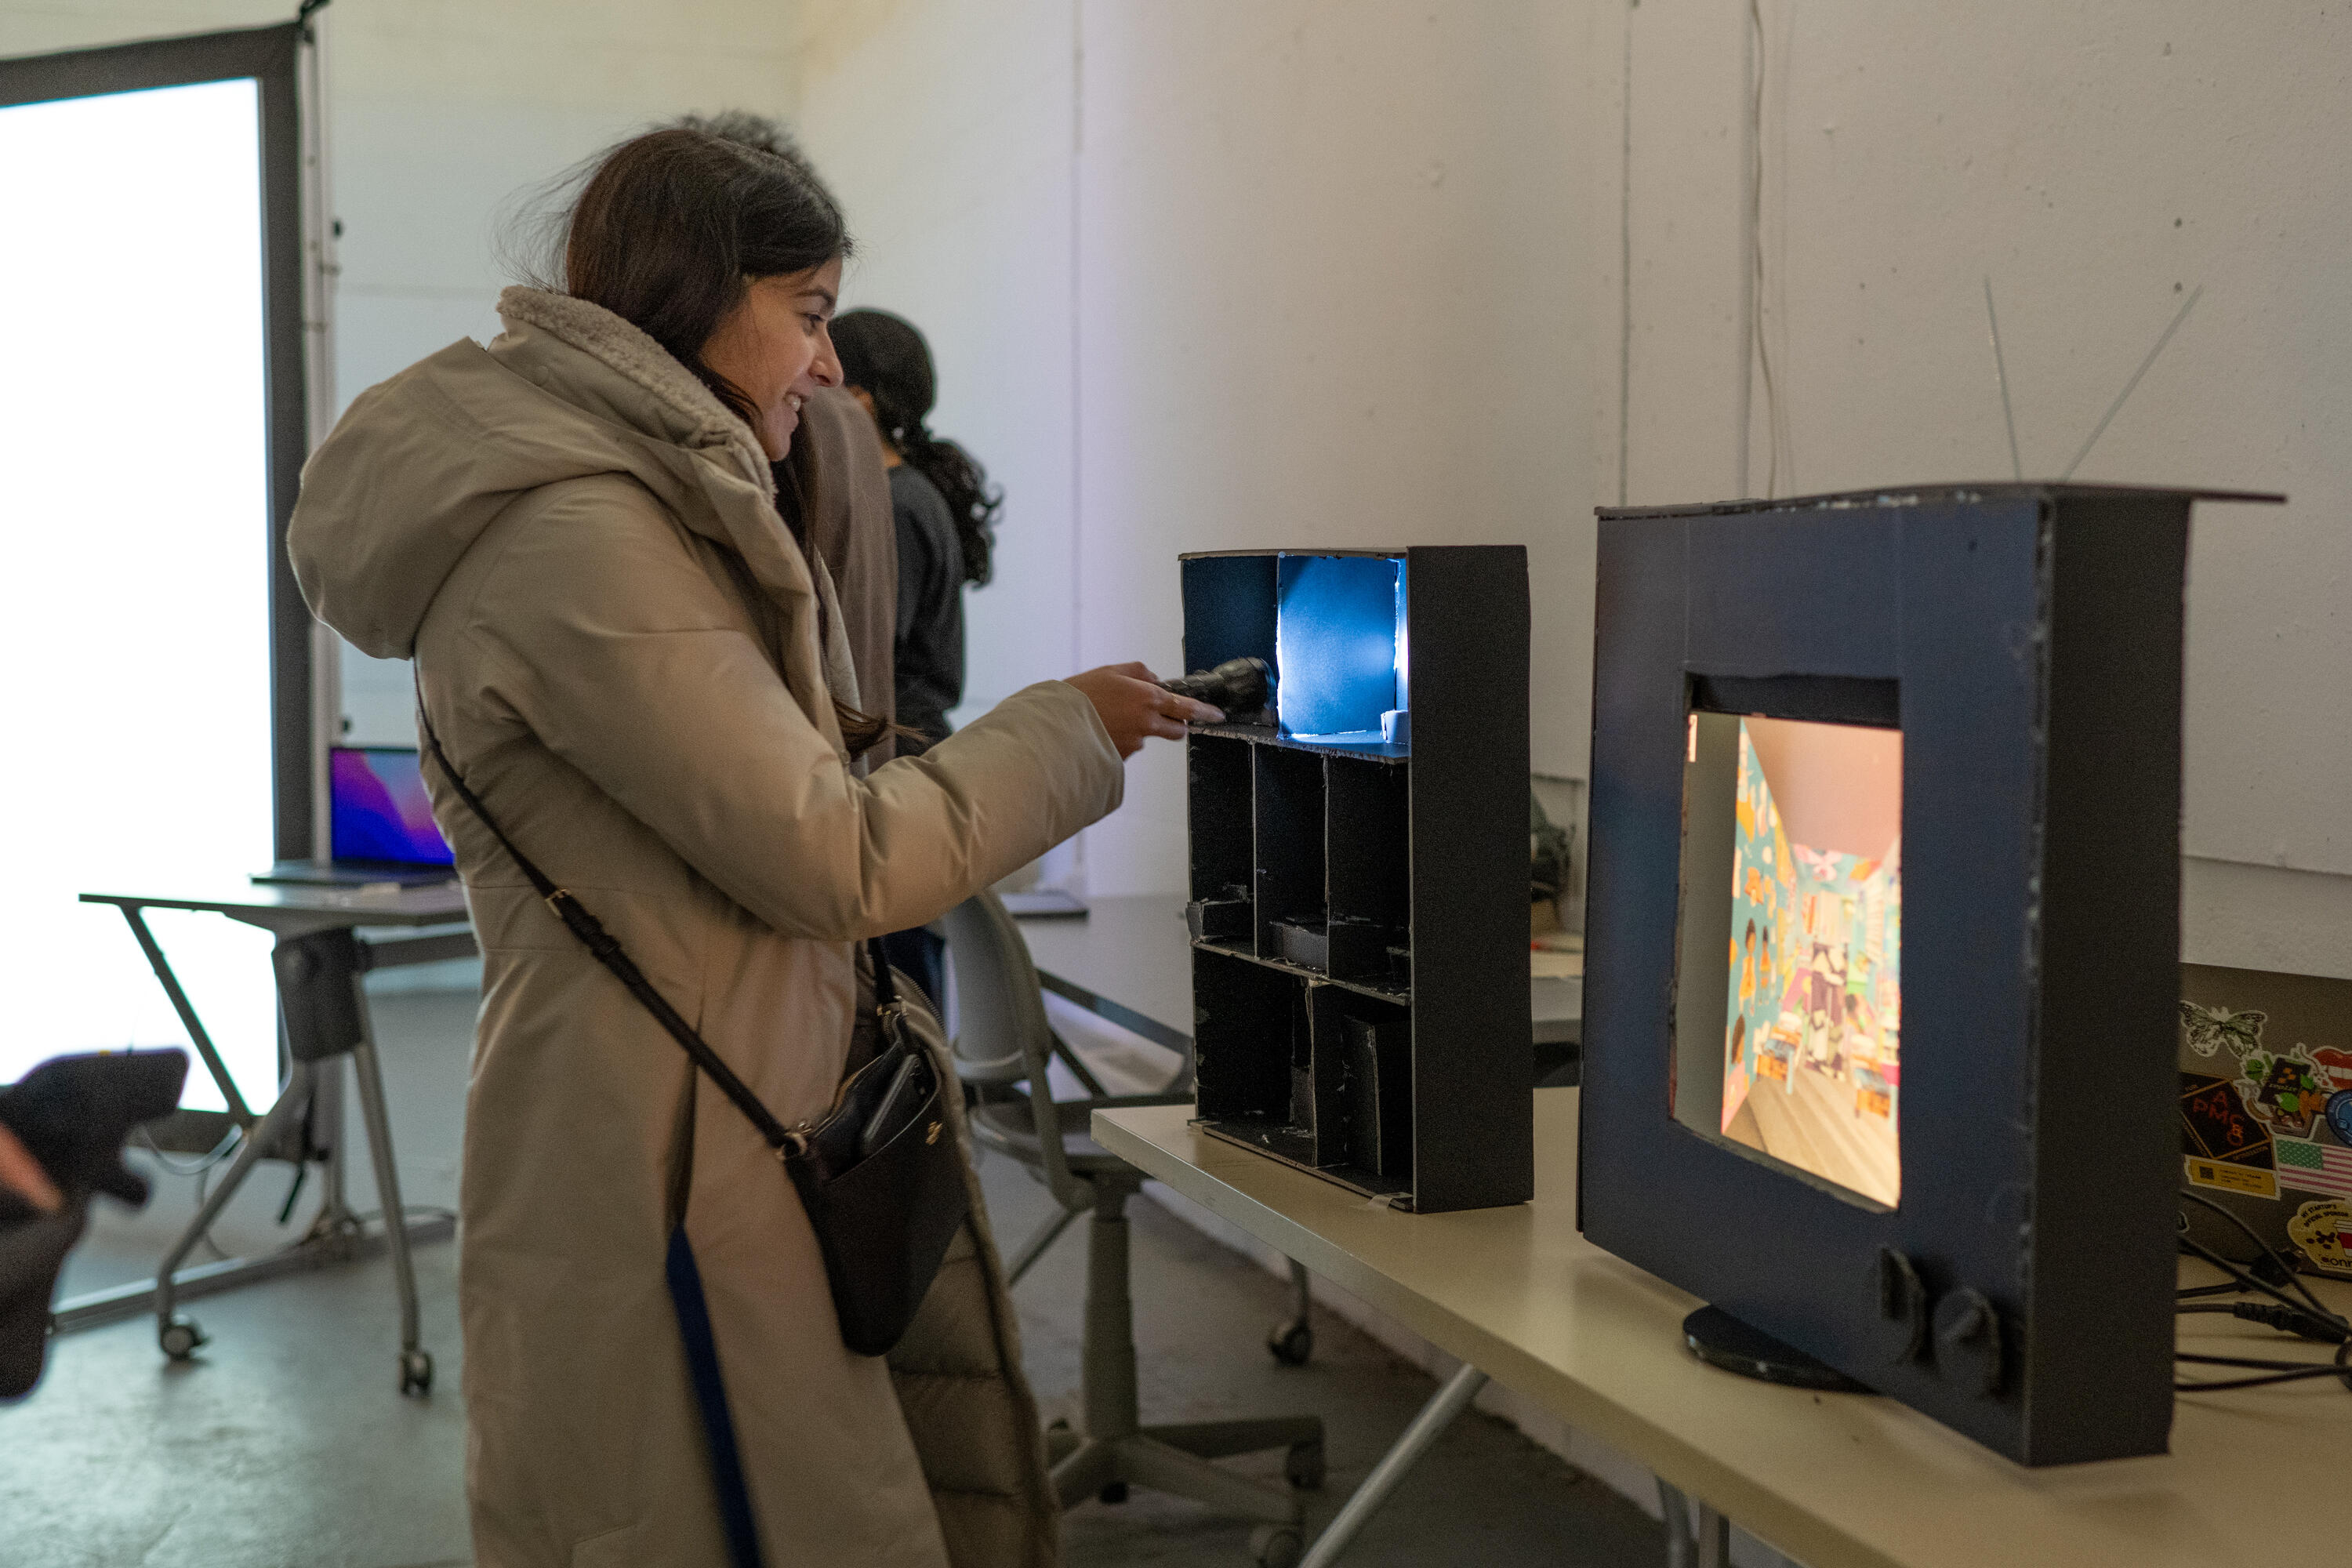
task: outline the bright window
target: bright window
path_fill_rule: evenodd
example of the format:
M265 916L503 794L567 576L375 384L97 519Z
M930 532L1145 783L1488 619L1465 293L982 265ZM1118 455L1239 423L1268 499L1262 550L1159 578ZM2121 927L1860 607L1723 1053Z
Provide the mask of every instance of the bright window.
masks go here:
M59 1051L186 1043L186 1036L116 910L76 902L83 890L153 892L231 886L271 859L272 798L263 261L257 86L249 79L0 109L0 666L7 727L0 799L7 851L0 910L0 1082ZM264 1106L275 1092L277 1021L265 934L214 916L155 912L151 923L248 1101ZM186 1104L217 1109L218 1096L201 1068L191 1074Z

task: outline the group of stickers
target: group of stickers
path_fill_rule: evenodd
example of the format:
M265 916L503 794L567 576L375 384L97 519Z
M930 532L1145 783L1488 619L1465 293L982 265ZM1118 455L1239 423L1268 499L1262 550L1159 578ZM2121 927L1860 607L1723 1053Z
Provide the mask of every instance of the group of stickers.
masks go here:
M2186 1177L2191 1184L2248 1199L2295 1205L2285 1220L2286 1237L2315 1271L2352 1279L2352 1049L2296 1044L2285 1050L2263 1043L2266 1014L2183 1002L2179 1005L2188 1054L2179 1076Z

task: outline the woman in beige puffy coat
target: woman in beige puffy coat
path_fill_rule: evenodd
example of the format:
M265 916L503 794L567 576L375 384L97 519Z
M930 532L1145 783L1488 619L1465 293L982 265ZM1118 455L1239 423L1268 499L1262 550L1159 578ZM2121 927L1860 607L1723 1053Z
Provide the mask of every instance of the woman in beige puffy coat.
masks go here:
M801 165L690 130L626 142L591 176L568 219L564 291L509 289L492 345L459 342L360 396L307 468L290 543L304 593L320 616L370 655L415 658L424 700L447 753L517 845L604 920L664 994L786 1123L820 1115L865 1038L860 938L923 923L1118 805L1124 755L1213 711L1160 691L1137 664L1029 687L927 753L857 774L852 758L879 728L862 712L830 584L780 516L769 465L788 449L802 401L839 376L825 331L847 240L835 204ZM454 843L485 959L485 991L467 1114L460 1273L472 1525L480 1568L720 1568L728 1560L706 1443L664 1274L668 1241L681 1224L699 1270L766 1568L1030 1568L1059 1560L1054 1503L1001 1270L978 1212L888 1364L844 1348L814 1239L788 1180L747 1120L572 937L429 764L438 821Z

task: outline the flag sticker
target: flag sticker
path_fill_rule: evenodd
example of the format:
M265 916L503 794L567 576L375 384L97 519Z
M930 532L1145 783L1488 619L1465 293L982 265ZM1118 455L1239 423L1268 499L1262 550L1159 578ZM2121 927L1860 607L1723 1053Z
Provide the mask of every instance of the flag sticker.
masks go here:
M2281 1185L2352 1198L2352 1150L2341 1150L2314 1141L2277 1135L2273 1140L2277 1180Z

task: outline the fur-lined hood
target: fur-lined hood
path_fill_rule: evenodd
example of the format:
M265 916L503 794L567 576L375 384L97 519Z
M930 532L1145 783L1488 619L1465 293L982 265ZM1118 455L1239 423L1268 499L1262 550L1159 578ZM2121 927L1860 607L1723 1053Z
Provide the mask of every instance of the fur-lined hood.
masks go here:
M679 362L628 321L589 302L537 289L509 288L499 301L506 331L486 348L462 340L359 395L308 463L288 542L298 578L313 612L370 656L409 658L425 615L450 572L485 529L516 497L551 483L604 473L624 473L645 486L689 529L731 546L769 594L782 601L814 593L808 567L774 510L772 474L750 429Z

